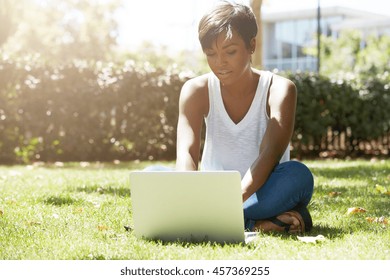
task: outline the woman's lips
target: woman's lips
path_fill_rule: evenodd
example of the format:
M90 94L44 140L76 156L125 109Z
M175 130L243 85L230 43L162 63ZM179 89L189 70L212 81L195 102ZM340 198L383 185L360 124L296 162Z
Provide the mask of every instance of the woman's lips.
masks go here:
M231 71L226 70L222 70L217 72L218 77L223 78L227 77L228 76L233 72Z

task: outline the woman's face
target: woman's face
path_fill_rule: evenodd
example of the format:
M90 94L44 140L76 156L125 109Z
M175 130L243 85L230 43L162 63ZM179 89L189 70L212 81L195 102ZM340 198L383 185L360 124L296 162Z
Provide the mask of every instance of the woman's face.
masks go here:
M205 49L204 52L206 55L209 67L218 78L223 85L228 85L233 83L239 79L245 72L251 69L251 58L252 50L248 49L245 43L235 30L232 31L232 36L228 37L227 38L226 33L221 33L213 43L210 48ZM251 44L254 50L254 39L252 39Z

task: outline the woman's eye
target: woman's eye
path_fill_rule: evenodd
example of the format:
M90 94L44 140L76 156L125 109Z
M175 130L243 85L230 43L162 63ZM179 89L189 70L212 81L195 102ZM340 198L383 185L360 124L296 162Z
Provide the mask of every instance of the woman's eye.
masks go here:
M236 50L231 50L226 52L228 53L226 54L233 55L236 53Z

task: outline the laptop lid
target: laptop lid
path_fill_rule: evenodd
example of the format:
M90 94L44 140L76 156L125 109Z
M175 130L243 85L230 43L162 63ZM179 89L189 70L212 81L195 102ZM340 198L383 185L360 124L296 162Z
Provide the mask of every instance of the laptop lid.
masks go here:
M193 242L213 241L221 243L237 243L245 241L241 186L241 178L239 172L235 171L187 171L183 172L175 171L132 171L130 175L131 198L133 214L134 231L136 236L151 239L159 239L165 241L175 241L179 240Z

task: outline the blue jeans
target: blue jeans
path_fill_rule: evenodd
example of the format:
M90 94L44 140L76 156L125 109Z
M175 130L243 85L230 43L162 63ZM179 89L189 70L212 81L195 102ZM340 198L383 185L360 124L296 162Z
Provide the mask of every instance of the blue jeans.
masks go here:
M252 231L257 220L262 220L276 216L292 209L298 205L302 205L307 206L312 198L314 183L312 174L308 168L303 164L297 161L288 161L279 164L275 167L264 185L255 193L245 201L243 205L245 225L245 229ZM150 171L168 171L173 169L162 166L151 166L144 169Z
M253 230L256 221L273 217L290 210L299 205L307 206L311 199L313 192L314 182L312 174L308 168L303 164L297 161L288 161L279 164L276 166L263 186L255 193L244 202L244 216L246 229Z

